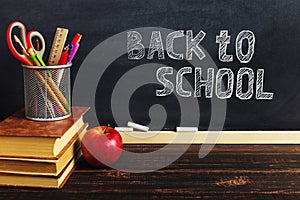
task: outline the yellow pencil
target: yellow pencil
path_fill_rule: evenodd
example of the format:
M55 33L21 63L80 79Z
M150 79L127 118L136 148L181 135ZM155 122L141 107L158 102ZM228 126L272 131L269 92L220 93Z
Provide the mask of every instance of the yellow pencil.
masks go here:
M35 55L35 54L32 48L29 48L26 50L32 63L37 66L41 66Z
M37 70L34 70L34 72L40 80L46 87L49 93L57 104L64 114L67 114L68 113L57 97L53 91L44 78Z
M42 75L41 75L39 71L35 70L32 70L39 79L45 86L49 93L57 104L64 114L67 114L69 109L69 105L67 101L61 92L56 86L54 83L53 79L49 75L50 87L49 85ZM28 48L26 51L18 37L15 35L14 34L14 38L16 42L20 47L21 51L28 61L27 65L34 66L32 65L41 66L41 65L45 66L45 65L41 57L37 54L36 54L32 48ZM56 93L63 102L67 108L67 110L66 110L56 95Z
M68 102L62 93L56 85L51 76L51 75L48 74L48 80L47 78L50 87L54 93L58 100L61 101L64 105L66 109L63 110L64 113L65 114L67 114L67 112L64 112L64 110L69 110L70 107ZM27 51L32 61L33 62L38 66L45 66L45 65L43 61L39 55L35 53L33 49L32 48L28 48ZM58 103L62 104L60 102Z
M63 103L67 102L67 101L61 92L54 83L54 86L53 84L53 80L50 75L48 77L49 85L47 82L41 74L36 70L34 70L34 72L40 80L46 87L49 93L57 104L64 114L66 114L68 113L64 106L62 104L59 99L62 99ZM33 49L28 47L27 52L29 55L29 57L33 63L37 66L41 66L40 62L36 59L36 54L35 54ZM59 96L59 98L58 98L57 96ZM68 107L67 108L68 110Z

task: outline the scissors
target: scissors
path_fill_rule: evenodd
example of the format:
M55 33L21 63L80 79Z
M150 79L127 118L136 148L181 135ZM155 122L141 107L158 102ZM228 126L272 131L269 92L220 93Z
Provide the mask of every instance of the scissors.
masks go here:
M19 53L16 49L12 40L13 30L16 27L20 29L20 38L23 45L25 49L31 48L42 57L43 57L45 50L45 41L43 36L37 31L33 30L27 33L26 32L26 28L24 24L22 22L18 21L13 21L8 27L6 37L9 49L16 58L23 63L27 64L29 62L28 61L25 56L25 55ZM32 39L35 37L37 37L37 38L41 43L41 49L39 50L36 49L32 43Z

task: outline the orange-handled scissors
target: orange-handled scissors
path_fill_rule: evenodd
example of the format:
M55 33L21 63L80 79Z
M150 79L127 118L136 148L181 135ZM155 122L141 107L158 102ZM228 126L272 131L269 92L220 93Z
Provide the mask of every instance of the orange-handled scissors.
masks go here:
M20 39L25 49L32 48L33 48L36 53L37 53L42 57L43 57L45 50L45 41L42 35L38 32L33 30L28 33L26 32L26 28L24 24L22 22L18 21L13 21L8 27L6 37L9 49L16 58L23 63L27 65L28 61L25 57L26 56L22 54L17 51L12 40L13 33L13 29L15 28L19 28L20 30ZM32 43L32 39L35 37L39 39L41 43L41 49L37 51Z

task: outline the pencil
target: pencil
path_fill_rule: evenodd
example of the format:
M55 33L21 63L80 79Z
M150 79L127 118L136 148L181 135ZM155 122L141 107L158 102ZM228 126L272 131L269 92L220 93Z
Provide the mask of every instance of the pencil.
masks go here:
M24 64L31 66L35 64L33 63L32 62L28 53L27 53L25 48L19 38L15 35L14 34L14 39L16 43L20 49L22 53L25 57L27 61L28 62L24 63Z
M39 51L41 50L41 43L39 39L36 39L35 42L36 46L36 50Z
M37 70L34 70L34 72L40 80L46 87L49 93L54 100L58 105L61 110L62 110L64 114L67 114L68 113L57 97L53 91L44 78Z
M45 86L47 89L49 93L56 102L61 110L62 110L64 114L67 114L68 113L57 97L55 93L57 93L60 99L62 99L63 102L69 111L69 105L67 101L63 95L60 91L56 86L53 81L53 80L50 75L49 80L50 80L50 84L55 91L56 92L54 92L44 78L40 73L40 72L36 70L32 70L34 73ZM15 35L14 34L14 38L16 42L19 46L23 55L27 58L28 62L27 64L30 66L36 65L37 66L42 66L40 65L44 63L41 63L36 59L34 50L32 48L28 48L26 51L25 49L18 37Z
M48 74L48 80L47 78L50 87L54 93L58 100L61 101L60 103L59 101L60 105L62 101L63 105L64 103L65 108L69 111L69 107L70 107L68 102L53 80L50 74L52 73L50 71ZM31 57L36 55L33 50L32 48L28 48L27 51L27 52L30 56ZM46 65L42 62L41 64L36 58L35 64L38 66L42 66L41 65L45 66ZM67 112L65 113L63 110L64 114L68 114L67 113ZM32 61L34 62L34 58Z
M40 66L40 64L36 57L35 56L34 52L32 48L28 48L26 51L28 53L29 57L34 65L39 66Z
M50 86L53 90L54 92L62 103L63 103L65 107L69 112L69 106L68 102L62 93L58 88L55 83L51 77L49 77L48 80L48 82Z

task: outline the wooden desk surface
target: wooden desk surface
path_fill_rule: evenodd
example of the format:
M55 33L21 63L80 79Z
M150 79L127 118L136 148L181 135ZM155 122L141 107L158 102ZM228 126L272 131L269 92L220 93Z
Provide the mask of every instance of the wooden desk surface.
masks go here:
M93 169L82 159L74 172L62 190L0 187L0 199L28 199L32 200L53 199L82 199L84 200L93 199L170 199L190 198L209 199L295 199L300 199L300 145L216 145L209 155L202 159L198 159L198 154L200 145L192 145L176 162L162 169L148 173L129 173L111 169ZM125 149L129 151L138 152L146 152L153 151L163 146L159 145L126 145ZM180 150L180 145L174 145L168 149L170 153ZM147 161L142 162L147 166Z

